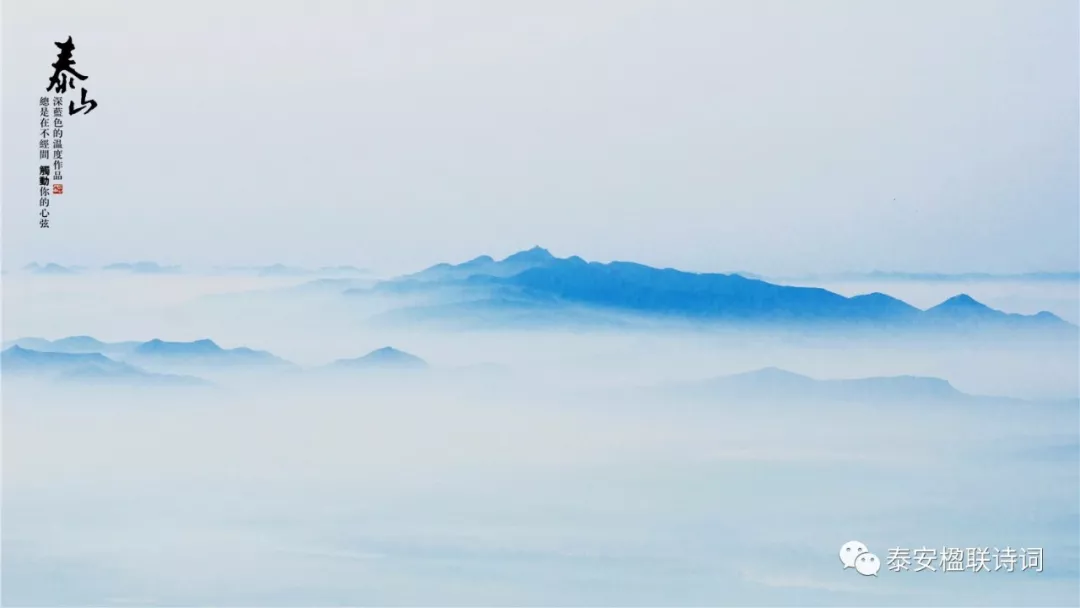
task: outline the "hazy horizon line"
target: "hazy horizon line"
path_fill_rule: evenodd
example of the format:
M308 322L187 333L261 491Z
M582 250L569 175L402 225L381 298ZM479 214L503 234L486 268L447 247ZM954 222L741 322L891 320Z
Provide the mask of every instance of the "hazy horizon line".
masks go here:
M888 269L881 268L866 270L851 269L790 273L783 272L775 273L743 269L691 270L675 266L657 265L628 258L605 260L593 260L581 258L590 263L606 264L617 263L633 263L664 270L669 269L695 274L715 274L738 275L766 280L791 280L865 278L931 280L968 279L1014 279L1037 278L1080 282L1080 269L1044 269L1014 272L982 270L948 271ZM278 267L289 270L315 272L327 270L352 269L367 273L397 276L418 272L440 265L458 265L483 257L490 257L497 261L505 260L508 256L500 258L485 253L459 261L436 261L412 270L383 271L374 265L341 261L315 264L296 264L278 261L255 263L185 263L144 258L112 261L94 265L35 260L22 264L0 266L4 273L28 270L32 266L43 267L54 265L69 270L85 271L124 270L106 268L114 265L154 264L160 269L185 272L243 270L258 270ZM563 260L583 256L572 255L563 257L552 255ZM523 249L517 253L531 250Z

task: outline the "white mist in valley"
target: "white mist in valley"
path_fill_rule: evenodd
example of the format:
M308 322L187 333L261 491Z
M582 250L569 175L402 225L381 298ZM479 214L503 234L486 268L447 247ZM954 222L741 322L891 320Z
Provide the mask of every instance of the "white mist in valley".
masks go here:
M230 295L192 277L114 280L105 291L90 282L5 277L5 338L87 335L106 341L211 339L224 347L262 348L299 365L299 373L216 378L215 385L171 388L94 384L55 385L4 375L4 601L20 605L494 605L1061 604L1076 599L1080 502L1076 342L1070 340L1015 342L983 336L976 342L656 328L631 330L509 329L475 331L375 326L365 321L392 305L376 298L279 291L305 281L255 283ZM882 573L873 581L843 571L834 553L854 537L884 557L891 547L1041 547L1046 555L1043 573ZM388 346L424 359L426 369L379 372L321 367ZM832 383L828 380L911 376L883 385ZM127 302L127 314L115 315L107 304Z

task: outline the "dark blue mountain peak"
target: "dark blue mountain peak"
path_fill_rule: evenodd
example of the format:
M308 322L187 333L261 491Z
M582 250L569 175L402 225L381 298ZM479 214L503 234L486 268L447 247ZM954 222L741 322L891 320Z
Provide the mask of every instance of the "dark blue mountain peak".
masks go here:
M955 330L970 331L994 325L1012 328L1059 326L1066 329L1072 326L1047 313L1037 316L1011 315L985 306L964 293L925 311L884 293L877 292L849 297L818 287L776 284L760 278L735 274L687 272L672 268L659 268L629 261L589 262L577 256L559 259L540 246L513 254L500 262L483 255L460 265L442 264L387 284L396 292L420 291L435 294L444 289L448 299L460 300L463 292L473 299L467 314L475 317L486 309L509 319L504 302L520 313L529 303L546 305L557 318L559 306L568 314L591 307L602 313L618 312L680 321L767 324L814 324L824 327L848 324L866 328ZM458 303L432 307L414 314L451 317L463 310Z
M974 310L989 309L989 307L979 302L967 294L962 293L949 298L933 308L940 309L963 309Z
M872 293L853 296L852 299L862 299L868 301L900 301L895 298L886 294L879 292L872 292Z
M868 313L887 317L908 316L916 316L920 311L916 307L896 298L879 292L853 296L848 301L865 309Z

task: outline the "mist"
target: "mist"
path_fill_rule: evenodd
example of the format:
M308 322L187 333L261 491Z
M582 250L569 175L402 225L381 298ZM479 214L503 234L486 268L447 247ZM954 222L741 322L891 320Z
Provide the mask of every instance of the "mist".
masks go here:
M296 374L241 375L216 369L213 387L171 388L43 382L4 373L4 602L10 605L778 605L1055 605L1075 602L1080 570L1080 498L1077 353L1075 341L936 340L653 328L443 330L376 327L365 322L393 305L384 299L292 290L302 279L223 283L208 277L130 277L99 284L77 278L5 277L4 338L89 335L105 341L211 338L224 347L264 348L301 366ZM694 397L668 388L763 368L777 367L821 380L886 376L933 376L976 398L942 402L916 392L849 400L738 398L706 391ZM884 559L892 547L1040 547L1046 552L1044 572L881 572L874 581L841 568L836 549L854 537ZM386 346L424 357L429 370L327 371L325 364Z
M1080 64L1076 2L847 0L664 1L321 0L317 2L9 0L3 6L2 406L3 472L0 604L26 606L743 606L1080 605ZM936 571L895 568L897 553L934 548ZM68 59L78 72L65 91L52 85ZM974 563L943 573L950 547ZM976 570L980 547L993 552L989 572ZM1002 565L1014 549L1025 559L1010 572Z

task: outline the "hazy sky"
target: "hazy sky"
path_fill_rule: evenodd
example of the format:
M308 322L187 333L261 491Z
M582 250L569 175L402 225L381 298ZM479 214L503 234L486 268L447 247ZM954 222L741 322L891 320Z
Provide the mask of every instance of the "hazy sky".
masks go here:
M696 270L744 270L771 273L882 269L1009 272L1078 269L1078 204L1078 8L1074 1L867 2L403 1L372 2L8 0L3 11L3 246L7 268L34 260L93 265L136 258L183 264L353 264L397 271L543 244L557 254L600 260L629 259ZM71 35L96 111L66 119L64 195L54 197L52 229L37 229L37 111L58 51L52 44Z

